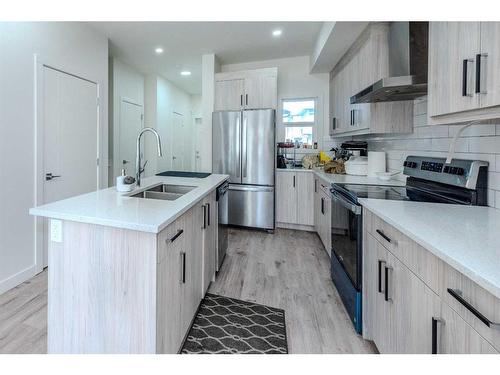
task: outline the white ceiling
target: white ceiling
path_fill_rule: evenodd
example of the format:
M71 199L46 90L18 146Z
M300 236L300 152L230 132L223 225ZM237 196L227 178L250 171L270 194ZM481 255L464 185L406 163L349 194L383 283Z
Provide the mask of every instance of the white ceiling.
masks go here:
M227 64L306 55L311 55L322 22L91 22L92 26L110 39L110 54L146 74L158 74L170 80L179 87L192 94L201 94L201 55L208 53L215 53L222 64ZM282 36L276 38L271 35L272 31L279 28L283 30ZM164 47L163 55L156 55L153 50L158 46ZM184 69L192 72L192 76L184 77L179 74Z

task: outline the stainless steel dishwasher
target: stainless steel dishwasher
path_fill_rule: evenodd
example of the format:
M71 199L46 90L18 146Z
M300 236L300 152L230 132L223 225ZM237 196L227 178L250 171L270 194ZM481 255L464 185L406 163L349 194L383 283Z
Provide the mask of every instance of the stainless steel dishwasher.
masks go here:
M216 270L218 272L222 264L227 251L228 245L228 196L227 192L230 184L226 181L218 187L216 193L217 206L218 214L218 229L217 242L216 265L217 265Z

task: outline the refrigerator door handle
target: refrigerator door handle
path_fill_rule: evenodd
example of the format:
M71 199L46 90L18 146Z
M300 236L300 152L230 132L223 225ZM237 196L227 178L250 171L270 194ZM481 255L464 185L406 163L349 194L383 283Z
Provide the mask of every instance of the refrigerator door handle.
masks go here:
M261 186L257 186L237 185L233 185L229 184L229 190L244 191L263 192L272 192L274 191L274 187Z
M243 164L242 171L243 179L247 177L247 164L248 159L247 154L247 119L245 115L246 114L243 114L243 118L242 137L242 146L241 144L242 151L241 156L242 154Z
M237 153L237 157L235 158L236 168L236 177L240 178L241 164L241 147L240 142L236 142ZM236 128L237 130L237 139L239 140L241 137L241 113L237 118Z

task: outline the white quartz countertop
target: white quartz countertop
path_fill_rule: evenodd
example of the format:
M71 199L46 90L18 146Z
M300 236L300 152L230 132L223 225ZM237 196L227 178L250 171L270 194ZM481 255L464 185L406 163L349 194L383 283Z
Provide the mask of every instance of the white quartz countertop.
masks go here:
M500 298L500 210L488 207L469 206L418 202L369 199L359 199L362 205L407 236L457 270L465 275L498 298Z
M166 227L229 177L225 175L213 174L205 178L189 178L158 176L141 179L141 188L135 188L134 191L125 193L119 192L113 187L66 199L33 208L29 211L31 215L114 227L154 233L158 233ZM174 201L128 197L133 194L159 183L195 186L197 187Z
M358 176L354 175L325 173L322 168L307 169L303 168L284 168L282 169L277 169L278 172L309 172L314 173L322 179L329 183L350 184L372 185L385 186L404 186L406 185L405 181L393 179L386 181L381 180L376 177Z

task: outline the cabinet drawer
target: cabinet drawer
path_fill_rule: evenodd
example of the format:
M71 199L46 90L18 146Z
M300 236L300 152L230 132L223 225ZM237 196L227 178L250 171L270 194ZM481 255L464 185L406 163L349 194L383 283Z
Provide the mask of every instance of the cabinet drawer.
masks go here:
M330 184L327 182L321 179L318 179L319 190L324 192L329 198L330 195Z
M469 324L483 337L487 340L498 350L500 350L500 326L488 323L500 323L500 300L468 278L447 264L442 263L440 274L439 293L444 302L450 306Z
M435 256L377 216L365 209L363 213L364 228L369 232L389 251L404 264L423 281L432 290L437 293L439 288L439 274L442 261Z
M158 243L157 262L158 264L164 261L167 256L167 252L171 250L176 246L184 241L184 238L189 236L189 233L186 233L186 214L184 214L167 227L162 230L158 235Z

